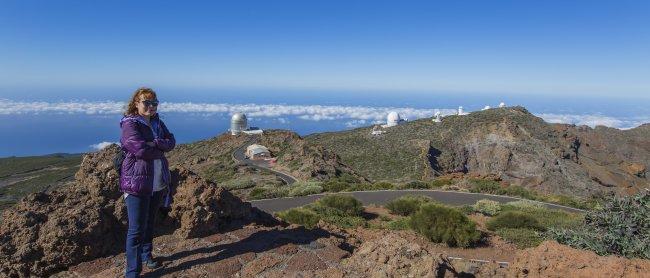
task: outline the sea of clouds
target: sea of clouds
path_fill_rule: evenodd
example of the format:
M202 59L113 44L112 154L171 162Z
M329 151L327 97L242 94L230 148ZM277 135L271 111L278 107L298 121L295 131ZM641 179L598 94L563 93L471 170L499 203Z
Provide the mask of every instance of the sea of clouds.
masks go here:
M430 117L438 110L443 116L457 113L455 109L427 109L403 107L383 107L328 105L296 105L274 104L239 104L217 103L169 102L162 102L158 110L163 113L192 113L204 115L224 114L228 115L238 112L244 112L248 117L261 118L272 118L282 122L288 122L290 117L311 121L330 121L334 120L343 121L347 127L356 127L383 122L388 112L396 111L405 119L416 119ZM0 99L0 115L43 114L51 113L60 114L86 114L90 115L119 114L124 111L125 103L113 101L101 101L29 102ZM650 122L650 115L626 118L591 114L564 114L542 113L536 115L551 123L563 123L579 125L585 125L593 127L599 125L623 129L633 128L642 124ZM95 146L99 148L105 146Z

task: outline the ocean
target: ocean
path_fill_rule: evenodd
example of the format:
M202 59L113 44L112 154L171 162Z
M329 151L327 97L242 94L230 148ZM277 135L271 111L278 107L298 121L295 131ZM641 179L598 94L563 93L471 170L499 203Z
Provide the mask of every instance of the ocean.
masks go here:
M247 113L249 125L265 129L290 129L303 136L317 132L338 131L384 122L386 114L391 111L396 111L409 120L432 116L437 111L452 115L460 105L467 112L480 110L486 106L496 107L501 101L510 106L519 105L550 122L558 122L592 126L603 125L618 128L631 128L650 121L650 108L647 101L607 97L537 96L527 96L511 94L476 94L453 92L357 92L254 90L179 90L167 89L158 91L161 104L159 110L161 116L179 143L187 143L212 137L228 131L230 116L237 111ZM93 151L107 143L119 141L120 132L119 123L123 106L130 96L130 92L111 89L88 91L78 89L33 93L16 90L0 90L0 157L41 155L55 153L79 153Z

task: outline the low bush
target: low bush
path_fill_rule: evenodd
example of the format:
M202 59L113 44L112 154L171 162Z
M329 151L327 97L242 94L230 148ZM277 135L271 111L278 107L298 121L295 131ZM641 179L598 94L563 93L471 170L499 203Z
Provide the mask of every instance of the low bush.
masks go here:
M357 216L332 215L328 215L326 216L322 216L323 221L329 223L338 227L344 228L367 227L367 222L364 218Z
M469 182L471 186L469 190L470 192L475 193L496 194L500 194L502 187L498 182L490 180L476 179L470 179Z
M277 213L277 216L284 221L294 224L302 225L308 228L313 228L318 222L322 218L318 214L308 209L302 208L295 208L291 209Z
M236 180L232 180L221 183L220 185L229 190L236 190L250 188L255 186L256 184L253 180L249 179L234 179Z
M498 214L501 210L501 206L500 203L492 200L487 199L483 199L478 201L473 205L473 210L487 216L494 216Z
M321 206L323 207L335 209L348 216L360 216L363 212L364 209L362 204L360 201L349 195L327 195L320 199L316 202L317 206L315 207Z
M454 182L450 179L435 179L429 183L429 188L435 189L436 188L441 188L444 186L452 184Z
M561 243L578 248L591 250L601 255L618 255L630 258L639 258L650 259L650 191L646 190L633 196L617 197L603 204L603 208L587 212L583 225L570 229L551 229L547 235Z
M374 190L387 190L394 189L395 187L392 183L384 182L376 182L378 183L374 183L372 187L373 187Z
M470 214L474 213L474 209L472 205L463 205L456 208L460 211L460 212L466 215L470 215Z
M321 185L326 192L339 192L344 190L350 187L352 185L351 184L343 182L332 180L330 180L325 182Z
M544 209L544 206L540 203L532 201L526 200L518 200L520 201L515 201L506 203L502 208L504 208L504 210L507 206L509 209L516 210L527 210L525 211L531 210Z
M510 202L502 205L502 213L508 211L514 211L528 215L537 220L541 226L547 229L550 228L566 228L575 227L581 224L584 218L582 214L576 213L570 213L566 211L554 209L550 209L539 203L525 200Z
M535 247L539 245L543 240L543 236L540 235L538 231L532 229L520 228L501 228L496 231L496 234L505 240L516 245L519 248L526 248Z
M431 203L422 205L419 211L410 216L409 225L413 230L434 242L440 242L445 243L450 246L467 247L477 242L481 237L481 233L476 230L476 224L463 214L455 209L436 204Z
M385 206L391 213L404 216L408 216L414 213L419 210L421 205L428 202L432 202L430 198L424 196L414 195L404 195L388 202Z
M317 182L297 182L292 185L291 188L288 193L288 196L294 197L295 196L304 196L313 194L317 194L323 192L323 187Z
M403 217L388 222L387 224L387 228L393 230L405 230L409 229L409 223L410 219L407 217Z
M399 189L427 189L429 188L429 184L421 181L413 181L406 183L399 186Z
M289 193L289 188L285 186L281 186L279 187L259 187L253 188L249 194L249 199L253 200L260 199L279 198L283 197L287 197Z
M533 217L524 213L515 211L507 211L491 219L486 223L486 227L490 230L495 231L502 228L525 228L537 230L544 230L545 228Z

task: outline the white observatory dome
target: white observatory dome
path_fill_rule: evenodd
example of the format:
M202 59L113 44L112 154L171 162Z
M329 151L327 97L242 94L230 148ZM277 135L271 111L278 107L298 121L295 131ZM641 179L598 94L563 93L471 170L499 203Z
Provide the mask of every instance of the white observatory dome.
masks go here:
M386 126L388 126L389 127L398 125L402 120L399 114L398 113L393 111L394 112L390 112L387 117L387 122Z
M506 107L506 104L503 102L502 101L499 105L500 108L502 108Z
M231 121L231 133L232 135L236 135L247 129L247 119L244 113L236 113L232 116Z

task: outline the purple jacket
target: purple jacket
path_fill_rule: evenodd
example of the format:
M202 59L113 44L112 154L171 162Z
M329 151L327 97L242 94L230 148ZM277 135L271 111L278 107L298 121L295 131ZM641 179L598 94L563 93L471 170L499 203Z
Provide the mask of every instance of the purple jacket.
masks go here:
M157 134L148 126L143 118L139 116L125 116L120 122L120 126L122 131L120 142L125 153L125 157L121 167L120 186L120 190L126 193L136 195L143 195L152 194L154 173L154 159L161 159L162 165L162 177L163 183L169 185L171 180L168 162L163 154L172 150L175 146L175 138L169 131L157 114L150 119L152 126L157 124ZM145 142L154 142L155 147L148 146Z

